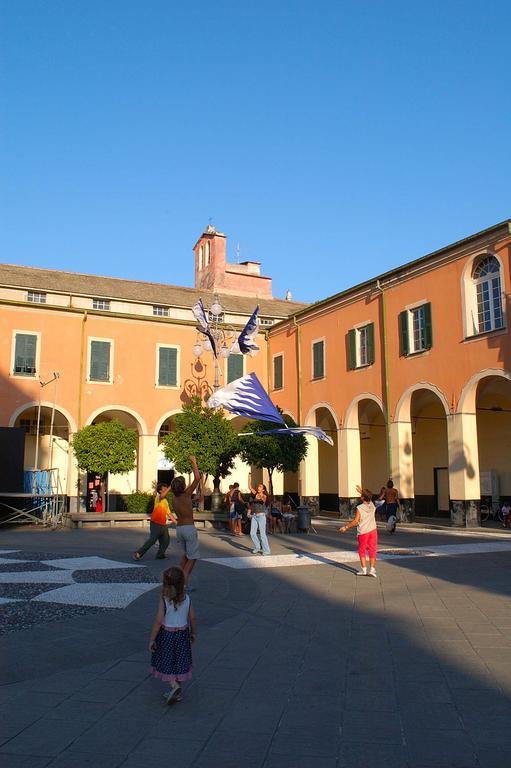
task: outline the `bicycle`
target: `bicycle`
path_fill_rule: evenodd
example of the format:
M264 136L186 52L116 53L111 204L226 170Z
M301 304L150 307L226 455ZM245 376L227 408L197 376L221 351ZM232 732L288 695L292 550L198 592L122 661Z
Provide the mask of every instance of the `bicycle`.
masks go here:
M499 501L489 500L481 505L480 510L481 522L486 522L490 516L493 521L499 520L503 525L504 521L504 517L502 513L502 509Z

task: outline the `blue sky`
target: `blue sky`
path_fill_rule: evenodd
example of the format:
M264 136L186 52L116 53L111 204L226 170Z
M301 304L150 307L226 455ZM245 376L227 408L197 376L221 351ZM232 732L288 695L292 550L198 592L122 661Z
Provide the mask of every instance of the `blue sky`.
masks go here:
M510 61L511 4L506 1L439 0L236 1L180 3L168 0L0 0L0 260L5 262L191 285L193 280L192 246L209 221L228 235L228 257L234 261L237 242L243 258L259 260L274 282L274 295L283 297L289 287L297 300L316 300L510 217L509 186L511 118Z

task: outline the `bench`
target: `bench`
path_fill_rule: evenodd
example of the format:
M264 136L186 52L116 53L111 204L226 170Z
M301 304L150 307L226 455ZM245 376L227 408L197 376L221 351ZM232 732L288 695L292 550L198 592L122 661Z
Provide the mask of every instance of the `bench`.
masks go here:
M68 527L80 528L86 527L113 527L117 525L131 525L139 527L145 527L149 525L149 516L145 514L135 514L124 512L106 513L108 512L96 513L93 512L89 513L71 513L66 517ZM215 523L227 523L229 519L227 513L204 511L205 512L194 511L194 521L197 523L202 523L205 529L206 523L210 523L214 526Z
M202 523L204 528L206 528L206 523L210 523L214 528L216 523L220 523L227 524L229 521L229 515L224 512L220 512L202 511L194 510L194 521L197 523Z

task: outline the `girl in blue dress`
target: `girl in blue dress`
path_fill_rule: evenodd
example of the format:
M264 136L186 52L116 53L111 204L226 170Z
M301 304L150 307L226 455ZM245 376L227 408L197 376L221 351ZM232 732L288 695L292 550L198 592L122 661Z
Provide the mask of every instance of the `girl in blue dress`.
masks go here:
M181 683L192 678L192 658L191 645L196 637L196 622L195 613L189 597L185 592L185 578L183 570L176 566L164 571L162 587L158 610L152 627L149 645L152 654L151 663L151 671L154 676L170 684L170 689L164 695L169 705L182 699Z

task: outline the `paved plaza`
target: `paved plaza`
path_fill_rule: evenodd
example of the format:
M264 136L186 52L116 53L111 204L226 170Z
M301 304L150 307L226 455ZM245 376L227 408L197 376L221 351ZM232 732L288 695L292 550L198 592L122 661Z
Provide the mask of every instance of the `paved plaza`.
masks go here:
M217 530L199 532L203 560L195 568L192 597L198 617L198 640L194 647L194 675L182 702L167 707L162 696L163 684L149 676L147 642L157 603L161 571L178 560L174 531L167 561L154 560L156 549L135 565L130 556L145 538L142 529L63 530L54 532L26 527L1 531L0 546L0 713L0 765L4 768L118 768L144 768L160 764L181 768L427 768L510 768L511 752L511 534L495 532L477 534L401 529L394 537L380 530L381 559L377 579L353 575L357 564L355 534L338 535L333 524L324 523L311 535L270 536L271 557L251 556L249 536L239 540Z

